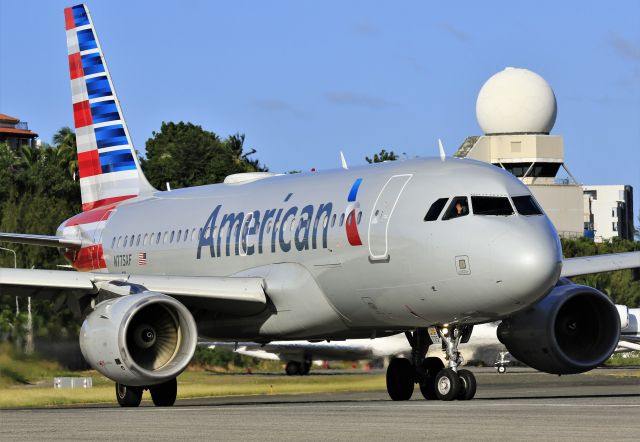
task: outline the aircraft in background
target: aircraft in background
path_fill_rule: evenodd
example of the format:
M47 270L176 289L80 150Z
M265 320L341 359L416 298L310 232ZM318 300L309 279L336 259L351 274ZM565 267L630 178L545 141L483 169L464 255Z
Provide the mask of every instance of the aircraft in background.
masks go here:
M278 340L331 340L379 337L405 332L412 350L409 358L392 358L387 371L387 390L392 400L409 400L417 384L425 399L466 400L474 397L477 384L472 372L460 368L459 344L469 341L474 325L501 320L497 335L514 357L536 369L555 374L583 373L603 363L616 348L620 334L620 319L612 301L596 289L570 283L565 277L603 271L640 267L640 252L563 260L558 234L527 188L516 177L490 164L455 158L418 159L302 174L245 173L229 176L220 184L159 192L149 184L140 168L89 12L84 4L64 9L83 212L63 222L55 236L11 233L0 234L0 241L60 248L77 272L21 269L0 269L1 293L58 298L84 320L79 339L84 357L93 368L115 382L117 401L123 406L139 406L143 389L149 389L155 405L172 406L177 396L177 378L193 357L198 339L267 342ZM446 350L447 366L438 358L425 356L432 342L427 330L432 326Z
M394 335L372 339L352 339L341 341L329 341L313 342L301 340L293 341L274 341L264 344L252 342L203 342L199 344L214 348L223 348L247 356L266 360L285 361L285 373L289 375L308 375L314 361L375 361L397 357L407 357L411 355L411 347L404 333ZM470 363L496 367L500 373L505 373L507 364L500 362L502 356L508 353L505 346L498 340L497 331L500 321L475 326L468 343L460 345L459 351L463 360ZM638 326L640 318L640 309L630 309L622 305L616 305L620 316L621 330L620 340L615 352L624 352L640 350L640 336ZM435 331L431 329L430 334L433 346L429 350L428 355L446 360L441 347L441 342Z

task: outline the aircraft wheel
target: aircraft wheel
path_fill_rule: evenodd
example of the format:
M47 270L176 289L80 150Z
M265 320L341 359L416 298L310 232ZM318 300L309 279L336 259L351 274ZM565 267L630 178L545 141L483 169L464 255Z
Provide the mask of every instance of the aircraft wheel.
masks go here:
M290 376L301 374L301 364L296 361L288 361L286 365L285 370L286 374Z
M162 407L166 407L173 406L175 402L177 395L177 381L175 378L171 380L162 384L157 385L149 387L153 402L155 406Z
M470 400L475 396L476 390L477 385L475 377L471 371L464 369L458 371L458 375L461 381L460 391L459 391L457 399L462 400Z
M126 386L122 384L116 383L115 386L116 393L116 397L118 402L121 407L138 407L141 401L143 390L141 387L134 387Z
M435 382L436 388L436 395L440 400L449 401L456 399L460 390L462 381L456 372L449 368L446 368L441 370L436 376Z
M440 358L436 357L428 357L423 361L422 366L426 376L420 384L420 390L423 396L427 400L437 400L436 389L435 379L438 372L444 368L444 365Z
M301 364L300 374L303 375L308 375L310 371L311 365L312 364L311 361L306 361Z
M503 374L506 372L506 367L502 365L499 365L497 368L498 373Z
M409 360L402 358L393 358L390 363L387 370L386 376L387 392L393 401L409 400L413 394L414 386L414 369Z

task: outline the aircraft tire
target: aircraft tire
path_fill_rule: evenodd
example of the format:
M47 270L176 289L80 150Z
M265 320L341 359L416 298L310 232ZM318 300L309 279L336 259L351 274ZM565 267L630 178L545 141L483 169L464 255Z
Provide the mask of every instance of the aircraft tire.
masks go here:
M308 375L310 371L311 367L311 361L304 361L300 366L300 374L303 375Z
M302 368L300 364L296 361L288 361L286 365L285 370L286 374L290 376L297 375L301 374L301 370Z
M400 401L409 400L413 394L415 371L409 360L402 358L395 358L391 360L387 370L386 377L387 390L391 399L395 401Z
M149 387L149 388L154 405L160 407L168 407L173 406L176 400L177 394L177 382L175 378L171 380L162 384L157 385Z
M506 371L506 367L502 365L499 365L497 368L497 372L501 374L504 374Z
M427 400L437 400L436 389L435 379L438 372L444 368L444 365L440 358L436 357L428 357L423 361L422 366L426 376L420 384L420 390L423 396Z
M461 381L461 386L458 395L457 400L470 400L474 397L476 392L477 384L475 377L471 371L464 369L458 371L458 375Z
M122 407L138 407L141 401L143 390L141 387L132 387L117 383L115 385L116 396L118 403Z
M462 381L456 372L449 368L446 368L441 370L436 376L435 382L436 388L436 394L439 400L446 401L451 401L457 398L461 387Z

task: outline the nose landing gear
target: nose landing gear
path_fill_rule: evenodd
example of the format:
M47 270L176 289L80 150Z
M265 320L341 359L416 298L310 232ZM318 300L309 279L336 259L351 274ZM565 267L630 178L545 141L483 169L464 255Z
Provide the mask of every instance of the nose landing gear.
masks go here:
M425 358L431 340L426 329L418 329L412 333L407 331L406 336L412 348L411 359L394 358L390 363L387 372L387 390L392 400L409 400L413 393L415 383L419 384L420 390L425 399L430 400L437 399L447 401L456 399L461 400L469 400L473 398L476 392L476 381L473 373L465 369L457 370L463 361L457 347L463 336L469 337L471 329L463 326L457 326L450 329L446 327L435 327L442 343L449 365L446 369L440 358L434 357Z

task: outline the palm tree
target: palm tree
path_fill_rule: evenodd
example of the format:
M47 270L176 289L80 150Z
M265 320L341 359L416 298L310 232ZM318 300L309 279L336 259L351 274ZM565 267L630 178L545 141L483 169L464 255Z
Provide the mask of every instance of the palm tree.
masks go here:
M75 176L78 170L78 164L76 152L76 135L70 127L62 127L53 135L53 141L56 150L55 155L57 163L62 167L66 167L70 175Z

